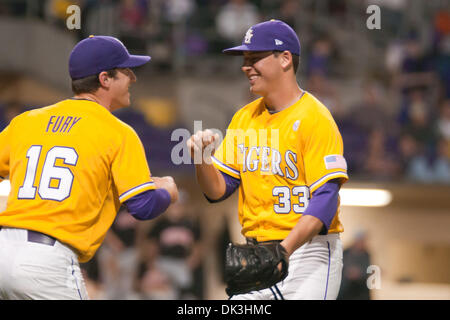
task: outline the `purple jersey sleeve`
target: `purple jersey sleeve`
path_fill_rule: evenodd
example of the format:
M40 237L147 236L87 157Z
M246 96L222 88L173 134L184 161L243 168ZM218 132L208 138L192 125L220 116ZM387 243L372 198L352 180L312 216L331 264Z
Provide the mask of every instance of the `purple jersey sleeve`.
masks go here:
M213 203L219 202L224 200L234 193L235 190L239 187L240 183L240 179L237 179L221 171L220 172L225 179L226 189L224 194L221 198L214 200L209 198L205 195L204 195L208 202Z
M323 235L327 234L332 221L336 213L338 205L338 199L340 184L338 179L334 179L329 181L315 191L310 201L308 206L303 215L310 215L320 219L323 224L323 227L319 234Z
M138 220L147 220L155 218L165 211L168 207L170 205L171 199L170 195L168 191L164 189L157 189L153 190L149 190L136 195L124 202L128 211L132 216Z

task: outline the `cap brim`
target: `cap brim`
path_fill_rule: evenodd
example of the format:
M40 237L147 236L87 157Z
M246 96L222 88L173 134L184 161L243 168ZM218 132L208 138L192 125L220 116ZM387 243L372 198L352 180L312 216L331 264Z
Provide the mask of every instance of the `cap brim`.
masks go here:
M130 55L129 59L128 59L123 63L117 66L119 68L128 68L139 67L139 66L143 65L151 60L151 58L150 56L138 55Z
M236 56L241 55L243 55L243 52L249 51L254 52L271 51L272 49L265 48L259 47L261 48L255 47L253 47L251 48L246 45L242 45L238 46L226 49L222 51L224 54Z

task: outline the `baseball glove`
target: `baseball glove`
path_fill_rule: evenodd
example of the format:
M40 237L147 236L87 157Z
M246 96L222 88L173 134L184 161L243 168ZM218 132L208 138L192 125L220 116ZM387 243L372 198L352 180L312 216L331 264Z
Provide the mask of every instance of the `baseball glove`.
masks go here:
M235 245L230 243L226 251L225 279L227 286L226 291L229 296L237 294L245 293L270 287L282 280L288 275L288 260L286 250L278 243L272 243L252 245L250 244L241 244ZM279 263L281 263L281 272L278 267Z

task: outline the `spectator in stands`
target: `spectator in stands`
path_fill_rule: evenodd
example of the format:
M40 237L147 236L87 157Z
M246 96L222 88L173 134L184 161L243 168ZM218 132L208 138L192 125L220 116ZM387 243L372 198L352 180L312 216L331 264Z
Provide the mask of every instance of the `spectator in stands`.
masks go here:
M166 0L165 3L165 16L168 21L174 24L182 23L186 22L188 18L193 14L195 9L196 9L196 5L195 1L191 0Z
M147 246L150 252L144 253L149 255L142 261L141 273L144 277L141 281L145 281L145 275L148 272L156 272L159 278L163 277L160 272L163 271L168 278L166 282L172 284L176 291L178 299L202 299L203 295L202 256L202 251L200 243L200 229L196 219L193 218L188 211L190 210L186 192L181 192L177 205L173 206L161 219L156 220L148 234L148 242Z
M418 153L418 144L415 139L411 136L407 134L401 134L398 139L399 158L399 162L401 171L401 175L406 179L409 179L406 177L411 176L410 164L412 160Z
M265 20L273 18L283 21L289 25L295 30L298 28L299 20L299 16L300 7L301 3L296 0L282 0L276 13L272 16L267 16Z
M311 52L307 60L306 72L309 77L313 74L318 74L322 75L326 77L329 76L330 58L332 51L332 43L328 38L324 37L320 37L320 38L314 41L312 47Z
M157 265L152 265L143 271L142 277L138 285L139 286L140 298L146 300L175 300L179 298L179 294L176 287L171 280L168 274Z
M431 88L435 82L435 73L433 69L432 62L430 58L427 54L417 34L412 31L404 43L404 56L402 60L400 73L397 77L396 82L397 87L404 93L407 93L410 88Z
M425 101L424 94L422 91L413 91L411 95L410 103L407 107L407 114L403 129L403 133L410 135L419 143L424 146L424 151L428 153L433 151L437 140L437 136L436 127L433 122L431 106Z
M326 7L323 4L323 8L327 8L328 12L328 14L334 18L338 23L342 23L344 22L348 12L349 7L348 2L349 1L343 0L326 0L321 2L326 4Z
M388 112L383 100L384 92L380 84L374 80L370 80L363 83L361 100L352 105L346 113L346 117L337 123L342 131L346 150L347 149L349 169L351 167L353 172L372 178L381 179L390 179L396 177L399 172L399 167L395 143L397 131L392 115Z
M450 174L448 145L441 140L438 142L436 152L432 154L426 152L423 144L418 141L412 136L404 133L400 138L399 145L401 156L401 163L403 170L403 175L406 180L423 183L450 183Z
M122 25L122 30L132 32L139 32L142 27L144 27L147 21L148 11L148 0L122 0L120 4L120 21Z
M122 207L117 216L111 228L106 235L104 243L99 251L99 265L101 272L102 281L105 295L107 299L134 299L137 297L133 287L133 282L136 276L138 256L138 249L139 245L137 240L138 232L137 227L138 221L134 218Z
M417 113L422 112L431 113L432 109L430 103L429 104L430 91L422 87L413 87L408 90L406 95L402 102L397 118L398 123L402 126L408 126L412 121L414 111Z
M356 233L354 241L343 253L343 269L341 287L337 300L370 300L370 291L367 285L367 279L368 275L367 272L368 268L371 264L371 259L369 251L367 247L367 235L363 230Z
M86 263L80 263L80 267L86 287L86 289L89 295L90 299L95 300L104 300L108 297L106 297L103 284L102 284L99 272L98 259L97 255L90 260Z
M345 109L341 103L340 98L336 89L332 82L327 77L320 73L314 73L310 75L307 81L307 90L319 99L329 109L335 119L336 123L340 123L342 119L346 117Z
M148 0L121 0L119 6L120 38L127 48L137 54L146 54L146 27L148 20L148 15L149 9Z
M450 99L448 99L443 101L441 105L439 114L439 118L437 122L438 132L441 138L442 137L450 146Z
M438 141L437 150L437 156L433 164L432 169L434 172L434 181L438 183L446 184L450 184L450 146L448 141L442 139Z
M400 169L394 153L387 151L389 142L390 142L386 133L381 126L371 131L368 141L368 147L365 153L365 156L360 166L362 168L362 172L372 180L389 180L396 177Z
M433 59L435 69L442 86L442 90L441 95L443 99L450 99L450 30L450 13L443 13L440 15L440 19L436 18L436 27L434 37ZM437 21L441 20L440 22Z
M242 36L252 25L257 24L260 20L260 15L257 7L248 1L246 0L229 0L229 2L222 7L216 17L216 26L218 34L232 45L241 42Z
M82 16L82 26L81 31L84 39L90 35L107 35L116 37L120 37L120 23L118 23L118 16L119 18L118 8L119 4L117 0L96 0L92 1L87 1L83 7Z
M374 130L392 131L394 125L392 117L387 111L382 99L384 92L380 84L374 80L366 81L362 86L362 99L354 105L350 107L349 116L349 120L356 125L357 125L363 134L368 135Z

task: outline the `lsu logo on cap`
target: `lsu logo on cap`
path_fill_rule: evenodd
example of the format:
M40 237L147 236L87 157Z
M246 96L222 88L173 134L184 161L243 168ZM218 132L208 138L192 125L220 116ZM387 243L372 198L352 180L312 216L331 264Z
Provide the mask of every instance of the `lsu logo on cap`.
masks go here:
M249 44L251 43L251 39L253 36L253 30L251 27L246 33L244 40L244 43Z

